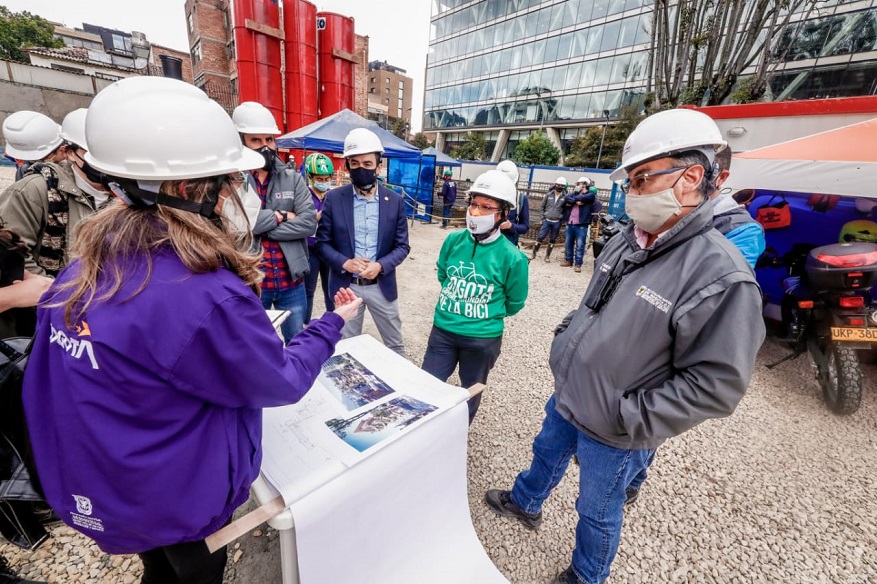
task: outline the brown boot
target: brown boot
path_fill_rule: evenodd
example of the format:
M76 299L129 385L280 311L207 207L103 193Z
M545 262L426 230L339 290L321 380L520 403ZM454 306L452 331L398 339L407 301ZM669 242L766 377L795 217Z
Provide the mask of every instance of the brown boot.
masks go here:
M582 267L580 265L576 265L574 268L574 272L579 273L582 271Z
M573 263L571 261L565 260L559 265L562 267L569 267L573 266Z

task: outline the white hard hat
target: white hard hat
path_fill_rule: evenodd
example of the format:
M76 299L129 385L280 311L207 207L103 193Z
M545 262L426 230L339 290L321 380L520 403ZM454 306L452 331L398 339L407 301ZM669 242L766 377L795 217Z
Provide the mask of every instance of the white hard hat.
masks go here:
M249 101L244 102L237 106L233 112L232 118L236 128L239 133L248 134L265 134L278 135L282 133L278 128L274 117L268 109L261 104L255 102Z
M88 150L85 132L85 128L87 112L87 108L79 108L68 113L62 122L60 136L63 140L76 145L84 150Z
M195 86L170 78L141 76L123 79L110 85L97 94L89 108L86 123L86 136L89 147L84 159L96 169L114 177L159 181L214 176L263 167L265 161L261 154L243 146L232 121L223 108Z
M674 109L653 114L641 122L628 137L623 150L621 166L610 174L610 180L615 181L625 179L629 170L647 161L692 151L699 151L706 155L710 163L714 162L715 153L727 147L727 142L723 140L721 132L713 120L705 114L689 109Z
M555 184L559 184L565 186L567 186L567 179L563 177L558 177L555 182Z
M584 183L589 185L593 182L587 177L583 176L577 180L577 184L580 183Z
M384 151L381 141L375 133L365 128L355 128L349 132L344 141L343 157L346 158L363 154L374 153L378 153L382 154Z
M514 162L510 160L503 160L497 165L496 170L500 171L516 185L520 178L518 168Z
M500 201L508 203L511 209L516 208L517 191L516 186L502 171L496 170L489 170L479 176L469 190L469 195L482 195Z
M45 115L34 111L22 110L9 115L4 121L2 129L6 144L6 154L13 158L26 161L36 161L44 158L64 142L60 136L61 126Z

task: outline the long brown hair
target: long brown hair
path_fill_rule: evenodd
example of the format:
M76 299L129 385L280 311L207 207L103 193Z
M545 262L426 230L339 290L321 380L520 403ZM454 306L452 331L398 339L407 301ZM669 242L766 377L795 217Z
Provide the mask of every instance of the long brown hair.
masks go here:
M129 207L119 200L80 223L72 255L78 262L76 275L58 287L58 292L71 291L65 301L47 306L65 306L65 325L72 327L94 302L103 302L114 297L134 270L145 261L147 268L143 280L127 300L139 294L147 285L152 273L152 254L163 249L172 249L187 268L197 275L224 267L235 273L258 294L263 274L259 268L261 257L252 252L252 237L250 233L239 235L224 221L216 223L198 214L161 205L146 207ZM162 193L201 203L216 186L216 178L210 178L179 181L166 181L161 188ZM224 205L233 204L243 213L239 198L233 195L229 181L223 181Z

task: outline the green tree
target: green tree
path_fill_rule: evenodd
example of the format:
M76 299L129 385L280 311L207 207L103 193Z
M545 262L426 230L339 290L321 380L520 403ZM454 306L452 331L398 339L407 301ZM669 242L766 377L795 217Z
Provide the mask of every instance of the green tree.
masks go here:
M41 17L25 11L14 13L4 6L0 6L0 59L25 62L29 60L22 49L29 47L40 47L59 48L64 46L63 42L54 36L54 29L53 25Z
M423 132L416 133L411 141L411 144L421 149L422 150L426 148L430 147L434 145L434 143L429 141Z
M401 118L390 118L390 132L402 139L407 141L408 137L408 131L410 127L408 123L405 119Z
M742 72L751 66L754 71L744 90L735 96L750 101L758 100L766 89L771 75L785 59L790 30L801 25L791 23L793 15L805 13L802 23L806 21L818 0L654 0L652 12L651 47L649 55L647 91L654 94L653 110L658 111L682 104L698 104L704 101L709 105L718 105L731 95Z
M516 146L512 159L516 162L523 164L552 165L556 165L560 158L561 154L559 150L555 147L547 136L540 130L530 134L527 138L523 140Z
M571 144L570 151L566 158L565 163L569 166L597 168L598 155L601 168L614 168L620 161L624 144L628 136L644 117L635 107L625 107L620 110L618 116L612 125L606 127L605 139L603 135L603 126L590 127L585 133L575 138ZM600 146L601 138L603 143L602 154L600 152Z
M464 142L457 147L453 148L450 155L454 158L465 160L474 160L478 161L486 159L487 144L485 139L481 133L469 132Z

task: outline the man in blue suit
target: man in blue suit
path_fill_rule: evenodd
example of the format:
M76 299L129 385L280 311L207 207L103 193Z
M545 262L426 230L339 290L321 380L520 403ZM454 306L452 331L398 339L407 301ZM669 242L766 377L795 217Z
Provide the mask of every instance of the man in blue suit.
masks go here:
M316 253L330 265L329 288L330 297L342 287L348 287L363 300L357 317L348 321L342 332L344 338L359 335L362 331L364 311L367 306L386 347L404 356L395 269L409 253L408 224L402 197L397 193L378 185L376 177L381 169L382 143L374 133L364 128L358 128L351 131L345 139L343 153L352 183L332 190L326 193L323 210L316 237Z

